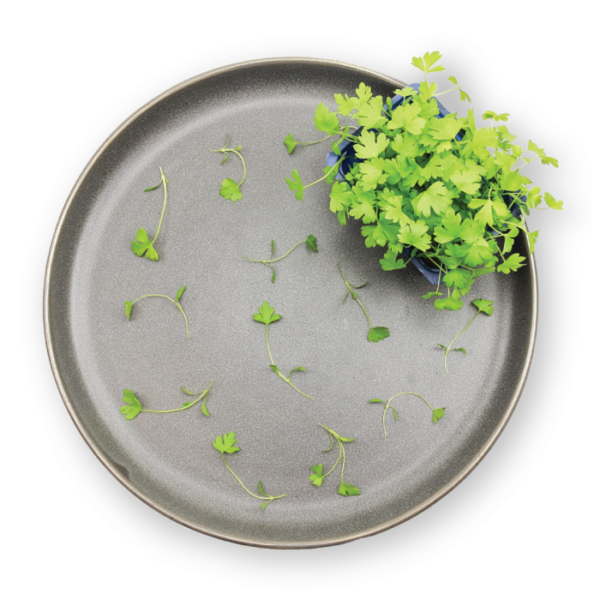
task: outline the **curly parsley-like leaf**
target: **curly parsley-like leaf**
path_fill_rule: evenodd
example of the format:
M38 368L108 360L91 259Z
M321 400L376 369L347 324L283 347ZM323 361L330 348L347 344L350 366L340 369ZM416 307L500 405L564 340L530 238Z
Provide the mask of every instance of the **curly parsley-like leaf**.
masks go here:
M215 449L222 453L231 454L241 450L236 444L237 440L235 432L229 432L231 433L226 433L221 436L217 436L215 440L212 444Z

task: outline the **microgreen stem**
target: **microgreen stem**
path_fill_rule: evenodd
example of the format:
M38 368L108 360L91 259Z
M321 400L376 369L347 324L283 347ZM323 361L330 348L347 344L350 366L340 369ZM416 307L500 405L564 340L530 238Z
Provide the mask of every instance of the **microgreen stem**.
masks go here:
M369 329L373 328L372 327L370 317L366 309L357 296L353 289L358 289L363 287L367 284L365 282L363 285L357 286L352 285L346 278L342 270L340 263L338 261L338 267L340 271L342 277L345 283L346 289L346 299L349 293L352 297L359 305L365 314L369 325Z
M478 310L464 328L456 335L445 349L444 361L446 374L448 374L447 359L449 352L451 352L451 347L454 343L470 326L476 318L482 311Z
M416 396L422 399L433 412L435 410L428 401L421 395L416 393L408 392L401 392L393 396L386 402L382 418L382 422L384 431L384 438L387 438L387 432L385 420L388 409L391 408L391 402L397 397L403 395L411 395Z
M323 479L325 478L333 472L339 463L341 458L343 459L342 464L341 481L343 478L343 473L345 465L345 451L341 440L336 432L329 428L319 423L318 425L322 427L328 431L330 435L332 442L330 448L325 451L329 451L333 445L333 437L337 441L339 448L338 458L332 468L328 472L323 475Z
M246 261L257 262L262 263L267 265L270 263L274 263L280 261L288 255L295 249L299 246L307 242L308 240L304 239L293 246L290 250L280 257L266 260L251 259L249 258L243 257Z
M159 166L161 177L161 181L159 185L162 184L164 191L164 197L163 206L157 229L154 239L151 241L151 245L153 245L158 237L160 232L164 216L166 209L168 195L168 191L167 187L169 183L161 167Z
M202 392L197 394L200 394L199 398L198 398L189 404L185 406L176 409L166 410L158 410L144 409L142 408L141 412L160 413L169 413L182 411L190 408L204 398L208 393L212 386L213 382L212 379L207 389Z
M286 377L280 372L275 364L273 359L272 354L270 347L269 339L268 324L266 326L266 339L267 347L273 371L285 382L291 386L295 390L302 395L314 401L314 397L310 396L303 392L292 383L290 379Z
M245 180L247 172L247 169L245 161L239 150L241 146L236 149L231 148L227 148L229 143L229 137L227 137L227 141L225 146L223 148L214 150L209 148L208 150L214 153L222 153L226 155L226 159L222 162L224 163L228 158L228 153L232 153L238 156L242 162L243 168L243 176L241 181L236 185L241 186Z
M179 303L175 300L168 296L160 294L148 294L140 297L131 302L132 305L144 298L153 297L157 297L166 299L174 304L179 310L182 314L184 318L186 327L186 331L188 338L191 338L189 330L189 322L187 316L185 312Z
M264 496L258 495L254 493L248 489L237 475L228 464L225 457L225 453L221 452L223 461L226 467L247 493L253 497L260 500L268 501L269 503L276 499L288 496L287 494L282 495L278 496Z

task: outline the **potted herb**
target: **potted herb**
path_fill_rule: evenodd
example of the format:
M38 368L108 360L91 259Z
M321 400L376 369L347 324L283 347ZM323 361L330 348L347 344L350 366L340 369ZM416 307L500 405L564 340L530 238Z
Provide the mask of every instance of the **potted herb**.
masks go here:
M478 128L472 108L464 118L448 112L436 98L455 89L463 100L471 101L452 75L448 79L454 87L439 93L436 83L427 81L427 74L443 71L439 52L432 52L411 62L425 74L423 82L396 90L394 98L374 97L369 87L361 83L354 96L334 95L339 110L332 112L321 103L317 108L314 121L317 129L328 135L319 141L335 138L327 162L324 180L331 184L330 209L337 214L340 224L345 225L348 217L361 220L366 246L387 248L380 264L385 271L403 269L411 260L437 288L422 298L438 297L433 303L438 310L457 310L463 307L462 297L469 293L476 278L495 271L507 274L524 266L525 257L513 250L514 239L521 231L526 234L532 252L539 232L527 230L524 217L544 203L546 208L562 210L562 204L522 175L522 168L534 159L558 167L558 162L530 140L526 150L513 142L515 138L504 124L509 114L483 113L484 120L493 120L493 126ZM305 188L296 169L287 183L301 200ZM290 154L300 144L289 134L285 142ZM339 116L350 116L359 127L342 126Z

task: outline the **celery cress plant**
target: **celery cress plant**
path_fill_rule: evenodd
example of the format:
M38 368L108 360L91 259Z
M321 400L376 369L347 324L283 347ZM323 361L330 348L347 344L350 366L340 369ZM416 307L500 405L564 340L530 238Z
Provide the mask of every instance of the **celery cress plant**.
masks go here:
M348 217L361 220L366 246L387 248L380 263L385 271L402 269L414 258L420 260L419 267L437 287L422 297L436 297L434 305L437 310L460 310L463 305L462 299L471 289L476 278L495 271L507 274L523 266L526 258L513 250L514 241L520 230L525 234L532 252L539 232L526 229L524 218L544 203L546 208L562 210L562 203L532 184L522 173L523 167L535 160L558 167L558 162L530 140L526 150L513 142L516 138L504 124L509 114L486 111L482 119L494 121L492 126L477 128L473 109L469 109L466 117L448 113L436 98L455 89L463 100L471 101L452 75L448 79L454 87L439 93L436 83L427 81L427 74L443 71L440 52L432 52L411 62L424 73L424 82L396 90L394 99L373 96L370 87L361 83L354 96L335 94L338 111L332 112L322 103L317 107L314 119L316 129L328 135L318 141L334 138L323 180L332 185L330 196L330 210L337 214L340 224L345 225ZM288 184L302 200L304 185L295 169ZM290 154L300 143L288 134L284 142ZM342 126L339 116L350 116L360 127Z

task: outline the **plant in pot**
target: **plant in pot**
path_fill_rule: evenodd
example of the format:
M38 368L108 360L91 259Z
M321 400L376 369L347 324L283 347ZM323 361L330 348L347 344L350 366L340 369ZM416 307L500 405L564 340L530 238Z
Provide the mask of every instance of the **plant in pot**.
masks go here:
M314 118L316 128L328 135L316 142L334 138L322 180L331 184L330 207L344 226L349 216L361 221L366 246L387 248L380 265L387 271L403 269L411 261L436 288L422 297L435 298L434 305L437 310L460 310L463 305L462 298L469 293L476 278L495 271L507 274L524 266L525 257L513 250L514 240L520 231L526 234L532 252L539 232L527 230L524 220L531 210L541 207L562 210L562 203L532 184L522 173L523 167L535 160L558 167L558 162L530 140L526 150L513 142L516 138L504 124L509 114L483 113L484 120L493 120L493 125L478 128L472 108L464 118L448 112L436 98L455 89L463 100L471 101L452 75L448 79L453 85L451 89L439 93L436 83L427 81L427 74L443 71L439 51L413 58L412 64L425 73L423 82L396 90L393 98L374 97L369 87L361 83L354 96L336 94L337 112L319 103ZM295 169L288 184L300 200L310 184L304 186ZM284 140L290 154L301 143L289 135ZM350 117L359 126L342 125L340 117Z

